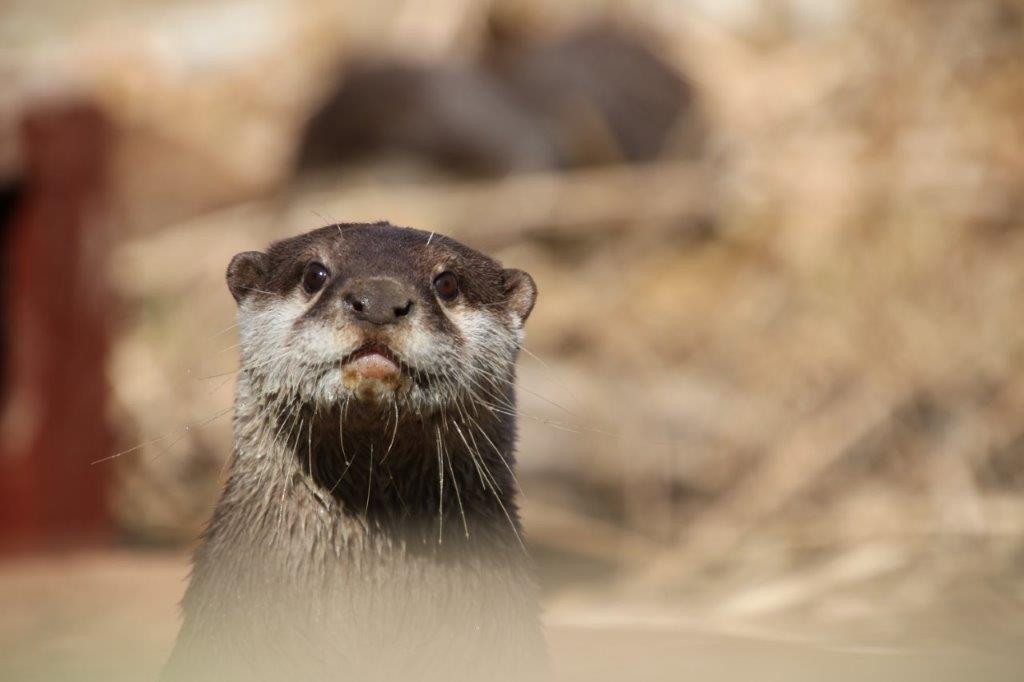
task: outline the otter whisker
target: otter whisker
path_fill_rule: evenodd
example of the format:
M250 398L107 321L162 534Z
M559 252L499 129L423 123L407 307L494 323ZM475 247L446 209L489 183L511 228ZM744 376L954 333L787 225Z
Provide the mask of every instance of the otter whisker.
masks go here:
M371 441L369 451L369 458L370 462L369 473L367 484L367 488L366 499L364 507L364 516L368 515L373 481L373 471L374 467L373 450L373 444Z
M345 452L344 441L344 428L343 426L348 404L347 398L339 411L339 443L343 459L345 466L338 478L328 491L329 495L333 495L338 486L342 481L354 462L354 458L350 460Z
M249 286L247 287L240 287L244 290L263 294L278 297L282 296L280 293L268 291L254 287Z
M522 351L538 362L550 375L554 376L555 380L559 383L560 387L564 389L575 402L578 407L582 406L582 402L576 394L572 390L568 384L557 376L555 369L538 355L527 348L523 345L519 345L518 350Z
M474 441L471 447L458 423L452 422L471 457L479 457L482 466L476 470L483 476L484 488L488 487L487 482L489 482L489 488L508 522L510 527L518 542L521 549L525 552L526 546L519 533L518 525L512 517L498 493L498 485L493 473L488 473L478 446L475 439L469 430L470 438ZM485 436L482 427L465 412L460 402L458 406L463 417L471 424L475 425L478 430ZM521 488L514 472L510 471L513 480L517 488ZM506 466L509 465L499 453L499 457Z
M313 418L309 419L309 427L307 433L307 468L310 478L315 476L313 465L312 444L312 434L313 422L316 415L316 412L314 408Z
M482 468L484 465L480 454L477 448L470 446L457 423L452 423L466 447L475 470L483 488L486 492L491 490L489 481L486 477L486 474Z
M491 484L491 488L494 498L505 517L522 550L525 551L526 547L518 529L517 524L508 510L497 491L497 483L495 482L492 474L487 474ZM459 429L459 434L468 448L470 447ZM484 470L486 473L486 466Z
M436 435L436 444L438 476L438 544L442 543L443 537L443 503L444 481L444 469L441 459L441 439L439 427L435 427Z
M186 434L194 429L200 429L210 424L233 410L235 406L231 406L215 413L213 416L194 424L188 424L181 428L179 433L179 429L175 429L155 438L132 447L101 458L90 462L90 466L100 464L135 452L147 447L158 443L178 433L178 437L169 445L164 448L161 452L165 451L181 440Z
M486 431L476 420L470 418L470 422L491 447L512 478L517 488L521 491L522 488L510 463L501 452L499 448L495 445Z
M393 490L403 510L403 518L408 518L411 514L410 510L406 503L398 485L389 466L382 460L381 464L387 473Z
M394 408L394 425L391 438L384 456L382 460L382 464L387 461L387 459L390 455L396 439L398 430L399 421L398 402L392 397L392 404Z
M457 503L461 517L464 530L465 537L469 539L469 530L458 484L458 480L451 462L451 457L446 448L442 445L442 449L447 463L448 469L452 477L452 487L455 493Z

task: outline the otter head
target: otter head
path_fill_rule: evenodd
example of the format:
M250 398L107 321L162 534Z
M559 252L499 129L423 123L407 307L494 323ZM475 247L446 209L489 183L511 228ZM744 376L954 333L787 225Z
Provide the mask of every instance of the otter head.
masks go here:
M246 389L257 404L273 401L319 409L354 404L363 407L385 406L422 416L472 401L501 405L509 395L523 327L537 297L533 279L523 271L503 268L494 260L442 235L380 223L333 225L272 244L267 251L236 254L227 270L227 285L238 304L242 370Z

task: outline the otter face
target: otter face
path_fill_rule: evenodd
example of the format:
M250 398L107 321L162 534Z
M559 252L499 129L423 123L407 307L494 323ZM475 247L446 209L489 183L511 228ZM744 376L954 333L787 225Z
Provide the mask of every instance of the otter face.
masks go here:
M502 268L497 262L449 238L437 234L381 223L334 225L272 244L267 251L236 254L227 270L227 284L239 307L242 370L250 393L258 402L289 401L323 408L357 402L367 404L392 403L423 415L457 403L464 396L490 396L496 402L510 389L523 326L535 302L536 289L531 276L519 270Z

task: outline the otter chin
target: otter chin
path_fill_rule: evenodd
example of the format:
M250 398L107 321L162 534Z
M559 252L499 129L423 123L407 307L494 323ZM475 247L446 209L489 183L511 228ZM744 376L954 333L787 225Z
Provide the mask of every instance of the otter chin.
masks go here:
M545 650L535 584L519 518L515 466L515 366L537 290L530 276L440 234L381 223L333 225L234 256L227 269L227 285L238 306L240 368L236 385L233 449L224 488L195 556L191 579L182 604L183 624L163 678L167 680L481 680L535 680L546 676Z

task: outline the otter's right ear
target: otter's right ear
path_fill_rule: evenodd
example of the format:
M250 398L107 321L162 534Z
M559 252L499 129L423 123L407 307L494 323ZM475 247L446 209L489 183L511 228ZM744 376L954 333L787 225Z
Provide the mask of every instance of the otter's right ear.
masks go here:
M259 289L264 285L267 271L267 255L257 251L249 251L236 254L229 263L226 273L226 279L228 287L235 300L239 303L254 291Z

